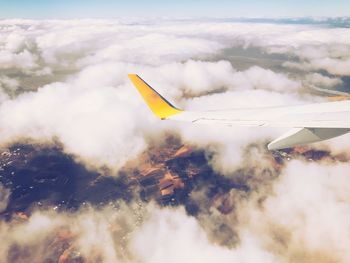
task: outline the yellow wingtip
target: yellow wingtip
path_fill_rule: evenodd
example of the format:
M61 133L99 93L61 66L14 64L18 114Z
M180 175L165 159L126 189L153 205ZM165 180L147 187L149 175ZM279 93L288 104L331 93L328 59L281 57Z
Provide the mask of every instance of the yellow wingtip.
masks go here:
M128 74L128 77L139 92L151 110L157 117L161 119L165 119L171 116L179 113L183 112L175 107L164 98L155 90L136 74Z

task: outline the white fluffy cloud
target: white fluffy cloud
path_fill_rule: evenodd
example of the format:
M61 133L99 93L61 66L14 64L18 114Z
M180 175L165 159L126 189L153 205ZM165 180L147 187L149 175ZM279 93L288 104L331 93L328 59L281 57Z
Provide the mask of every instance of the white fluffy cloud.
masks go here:
M348 28L334 28L306 25L297 25L202 21L189 20L181 21L158 20L150 21L137 21L131 19L99 20L85 20L55 21L1 20L3 28L0 33L0 57L3 62L1 67L15 66L25 68L33 68L38 66L39 60L57 67L81 67L99 62L114 61L120 61L136 63L140 62L155 65L177 61L178 62L191 58L216 53L225 48L241 46L246 47L257 47L270 53L292 54L301 60L300 67L310 70L324 69L333 74L345 75L349 74L345 66L349 57L350 41ZM302 65L308 65L307 69Z
M91 164L98 166L105 165L118 169L130 159L134 158L146 148L148 136L159 136L170 124L161 125L150 113L129 81L126 77L128 72L144 72L144 79L155 80L150 82L171 100L179 101L180 105L207 109L219 105L224 108L237 107L243 107L247 105L262 106L281 105L291 103L300 103L297 91L300 84L284 75L257 67L252 68L242 72L237 72L227 61L211 62L204 62L191 60L184 63L170 63L158 67L121 63L105 63L87 67L64 82L49 84L33 92L23 93L15 99L6 101L0 107L1 126L6 128L1 131L3 143L21 138L33 138L37 140L49 140L57 137L63 144L66 151L72 153ZM214 140L218 133L209 134L201 132L202 127L196 127L191 131L207 139L212 138L209 143L217 142L222 145L226 145L227 139L232 136L230 132L219 140ZM235 134L233 141L241 141L246 142L267 136L268 133L252 131L252 136L246 139L245 131ZM202 96L196 99L183 99L184 96L194 96L227 89L227 92L214 95ZM186 139L187 130L186 126L178 125L180 134ZM221 102L217 101L216 97L221 97ZM222 129L221 134L227 133ZM281 95L276 90L281 91Z
M345 262L349 261L350 255L346 247L350 245L349 232L350 213L349 206L350 196L347 190L346 186L349 182L349 164L306 164L299 161L293 161L288 166L285 172L275 186L274 193L266 202L262 211L264 219L260 221L265 229L272 232L280 227L285 230L284 237L290 245L285 251L291 257L298 257L298 254L304 253L305 257L302 262ZM257 217L248 215L251 224L259 225L258 218L262 218L258 211ZM271 229L265 228L270 223ZM271 242L277 242L272 240L272 237L270 233ZM265 235L268 240L270 235Z
M221 262L233 262L237 261L247 263L259 261L266 263L278 262L276 256L260 247L259 241L254 240L250 237L243 237L242 243L238 248L230 250L226 248L210 243L205 233L196 220L186 215L184 210L180 209L174 210L164 209L154 211L151 216L144 224L139 231L135 232L132 238L132 249L142 262L148 263L149 262L159 263L164 261L172 263L179 262L203 262L207 263L220 261ZM159 244L162 244L162 249L159 249ZM150 238L154 242L149 242Z
M185 125L158 123L149 113L127 79L127 73L132 72L138 73L164 95L180 107L196 109L271 106L302 103L319 99L302 93L303 81L293 76L256 66L238 72L228 61L207 62L196 59L210 57L227 48L238 46L256 46L273 53L275 47L287 54L293 53L305 59L326 59L330 56L346 56L348 48L348 37L336 37L348 29L315 28L311 26L220 22L176 21L139 22L124 20L83 20L59 21L2 20L0 52L4 55L2 67L23 72L36 80L44 76L49 82L36 91L25 93L12 100L8 100L9 89L2 88L2 105L0 109L1 126L2 143L25 137L48 140L56 137L63 143L65 150L90 163L120 168L126 161L137 156L147 145L147 136L159 136L167 128L177 125L177 131L183 138L201 146L211 144L218 145L223 161L228 153L236 153L238 159L243 144L255 141L265 141L275 136L277 132L240 130L226 132L224 128L214 132L207 128L197 127L187 129ZM307 76L309 83L333 85L339 81L317 74ZM2 83L13 90L23 86L21 77L15 79L4 76ZM60 82L54 81L66 71ZM337 45L340 49L334 49L331 44ZM317 37L320 41L313 46Z
M343 81L339 78L332 78L325 76L322 75L318 73L312 73L314 74L309 74L306 76L306 80L308 84L313 85L317 87L326 88L330 88L338 86L343 84Z
M4 102L1 107L1 124L7 129L2 131L3 141L17 139L23 137L39 140L47 140L56 137L64 144L67 151L87 159L93 164L95 159L99 165L104 164L119 168L130 158L134 157L145 148L145 140L140 131L145 124L143 119L148 119L135 102L135 99L126 99L135 97L132 89L122 85L117 88L103 84L103 79L98 83L102 86L95 88L94 83L89 83L93 86L86 86L85 79L78 78L70 83L56 83L45 86L35 92L25 93L15 99ZM96 76L100 75L95 71Z
M287 262L295 260L299 262L348 262L350 255L347 249L350 243L349 234L350 211L349 206L350 196L347 187L349 183L349 163L308 163L300 161L291 161L277 179L271 181L272 185L268 186L261 183L250 197L233 190L231 198L236 204L236 212L226 215L220 215L220 221L237 231L240 241L233 247L220 246L215 240L215 236L210 238L206 229L207 225L195 217L188 216L183 208L161 208L151 203L119 203L115 206L106 206L99 209L85 208L72 215L63 212L37 211L29 219L20 222L12 221L0 224L0 231L4 241L0 249L0 255L11 255L11 245L15 244L23 249L32 248L25 255L30 262L35 262L39 251L43 251L41 258L50 257L50 253L54 253L53 247L58 246L62 240L71 244L69 255L78 250L80 255L93 261L99 259L103 262L128 262L133 261L146 262L191 262L195 261L210 262L237 262L251 263L259 261L264 263ZM17 256L22 258L24 253ZM47 240L56 240L48 243Z
M2 184L0 182L0 213L3 212L6 208L8 203L8 199L10 194L10 191L8 189L4 188Z

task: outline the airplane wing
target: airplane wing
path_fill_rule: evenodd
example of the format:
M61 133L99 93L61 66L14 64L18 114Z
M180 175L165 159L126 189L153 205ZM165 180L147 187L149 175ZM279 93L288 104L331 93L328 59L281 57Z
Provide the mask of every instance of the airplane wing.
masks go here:
M286 127L293 128L289 132L276 139L268 145L268 149L273 150L282 149L329 139L350 132L350 101L339 101L315 104L279 107L252 108L203 111L188 111L179 109L174 106L163 97L136 74L129 74L128 76L143 98L153 113L159 118L163 120L172 120L189 122L203 124L219 124L228 126L267 127Z

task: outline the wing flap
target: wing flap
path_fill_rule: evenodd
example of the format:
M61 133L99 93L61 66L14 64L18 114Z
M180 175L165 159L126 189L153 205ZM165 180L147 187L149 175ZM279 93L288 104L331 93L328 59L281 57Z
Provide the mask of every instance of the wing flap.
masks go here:
M288 148L292 147L321 141L336 137L348 133L350 129L345 129L323 128L296 128L298 129L293 129L285 134L276 139L268 144L268 150L276 150Z

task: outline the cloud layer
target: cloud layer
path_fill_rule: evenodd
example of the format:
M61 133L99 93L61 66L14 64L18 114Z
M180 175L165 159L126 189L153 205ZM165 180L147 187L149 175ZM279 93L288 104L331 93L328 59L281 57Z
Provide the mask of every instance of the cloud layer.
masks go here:
M120 203L98 208L88 207L75 212L36 211L26 220L15 219L0 222L0 233L5 241L0 250L0 256L11 262L25 255L28 262L38 262L38 254L50 259L63 254L49 247L62 241L69 243L67 253L102 262L222 262L350 262L349 248L350 197L346 187L349 183L349 137L345 136L312 147L330 152L330 159L311 163L297 156L296 160L280 165L264 147L267 142L281 133L285 129L240 129L161 122L153 117L127 78L128 73L134 72L139 74L162 94L181 108L204 109L275 106L323 101L328 99L315 93L313 88L335 88L347 85L343 78L350 75L350 29L322 26L219 21L114 19L116 20L70 20L64 21L0 20L0 144L4 146L27 140L42 143L60 144L66 152L91 169L110 169L116 177L127 163L136 159L153 144L169 134L179 137L183 143L206 152L208 162L215 171L238 184L242 182L250 187L248 192L230 191L225 198L233 207L233 211L225 215L205 202L210 189L205 187L190 194L191 198L202 205L199 215L189 216L183 208L166 208L137 200L128 204ZM245 59L245 69L234 68L232 61L237 58L216 59L235 50L248 50L257 49L260 55L268 58L264 68L255 64L261 57ZM6 208L10 191L0 186L0 212ZM278 57L278 66L270 65L268 60Z
M234 205L234 211L223 215L213 206L204 206L206 200L197 196L198 201L202 202L201 212L195 217L187 215L183 208L162 208L152 203L145 203L138 201L126 204L122 202L112 203L98 209L89 207L82 208L73 214L51 211L36 211L27 219L22 219L23 215L19 215L8 222L0 222L0 232L4 241L0 251L1 255L6 255L9 261L25 259L31 262L54 258L70 260L84 258L92 261L113 262L128 262L132 261L149 262L191 262L195 260L206 262L230 262L234 261L245 262L287 262L293 260L300 262L348 262L350 255L347 249L350 243L348 232L350 212L348 203L350 197L346 187L349 182L349 163L307 163L303 161L295 160L290 162L278 177L261 179L262 169L253 174L259 182L249 194L233 189L227 196ZM230 247L225 234L228 230L230 239L233 235L239 236ZM255 153L261 158L265 154Z

